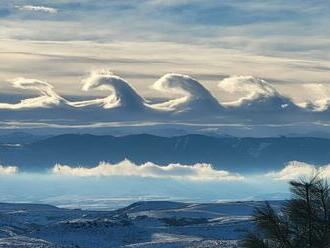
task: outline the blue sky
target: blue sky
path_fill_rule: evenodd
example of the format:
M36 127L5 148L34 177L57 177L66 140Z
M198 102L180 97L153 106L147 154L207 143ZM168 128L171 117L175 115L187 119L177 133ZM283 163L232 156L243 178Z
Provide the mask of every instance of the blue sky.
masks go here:
M58 92L70 94L84 94L79 91L81 81L92 69L107 68L124 77L143 94L151 97L155 94L148 86L166 72L175 72L193 75L198 79L220 99L235 98L221 93L215 86L226 75L251 75L267 79L275 85L280 91L288 93L293 98L302 99L310 97L310 92L304 90L303 84L318 83L328 84L330 74L330 30L329 1L281 0L257 1L175 0L103 0L97 1L87 0L29 1L28 0L0 2L0 71L0 89L10 92L11 88L6 80L18 77L25 77L46 80L54 85ZM296 94L298 88L300 95Z

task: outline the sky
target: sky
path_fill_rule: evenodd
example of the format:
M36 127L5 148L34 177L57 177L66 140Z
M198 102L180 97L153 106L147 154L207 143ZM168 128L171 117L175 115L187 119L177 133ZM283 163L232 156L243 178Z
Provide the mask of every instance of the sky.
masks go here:
M25 131L51 129L61 132L87 130L96 128L109 130L108 122L114 127L123 128L122 121L138 121L124 127L131 132L141 132L142 119L152 127L158 124L150 121L160 120L160 124L170 121L183 125L192 120L191 126L183 126L187 131L201 129L193 123L201 124L204 131L243 136L267 136L292 133L306 134L308 130L326 132L329 138L330 81L330 0L324 0L102 0L1 0L0 8L0 133L20 129ZM58 170L34 183L26 194L26 185L37 177L18 172L14 168L0 167L0 175L14 174L11 181L0 180L0 188L8 189L5 200L10 201L18 194L31 195L31 199L54 203L56 199L44 199L61 193L69 199L81 190L80 184L91 189L90 196L95 193L89 185L90 181L101 176L116 176L124 178L114 182L101 179L103 189L119 188L130 179L140 173L142 177L141 186L136 188L136 196L149 185L149 180L159 181L164 191L173 192L183 184L174 184L179 177L187 180L179 197L186 198L204 195L210 200L229 197L242 199L243 195L257 199L255 193L260 189L259 178L245 178L230 172L218 172L207 166L197 166L191 171L180 165L171 166L166 178L158 165L142 166L142 173L134 164L123 166L96 165L92 170L77 169L69 165L61 165ZM313 170L314 166L305 164L299 167L287 167L283 171L273 172L270 176L285 179L302 170L302 175ZM227 194L215 194L209 189L229 188L211 181L223 177L234 177L237 189ZM189 195L200 187L199 182L189 182L197 176L212 178L196 195ZM115 194L131 196L134 181L125 188ZM33 97L10 99L3 94L34 94ZM66 191L73 177L77 177L80 183L71 192ZM282 182L271 193L282 193L287 191ZM308 100L316 102L314 107L295 105ZM53 177L53 185L59 185L60 189L45 187ZM76 101L67 96L81 96L87 101ZM65 184L57 176L63 174L67 176ZM25 178L17 189L13 187L21 178ZM123 174L127 166L134 175ZM185 110L195 110L188 119ZM38 198L40 188L45 189L46 193ZM171 101L156 102L161 98L171 98ZM149 193L163 196L162 192L152 191ZM201 118L202 114L209 114L212 118ZM330 168L328 164L322 169L328 172ZM118 93L109 96L109 89ZM260 193L269 193L268 186ZM117 107L118 99L122 101L122 105ZM258 185L249 184L249 179ZM167 199L175 196L166 194ZM168 133L168 125L163 128ZM238 185L236 179L243 180ZM179 98L173 97L178 92Z
M200 81L217 98L224 101L234 101L239 97L237 91L231 94L218 88L219 81L228 76L253 76L265 79L279 91L297 100L316 99L328 91L330 72L330 15L330 3L326 0L294 0L290 1L278 0L261 1L257 0L246 1L240 0L128 0L59 0L55 1L45 0L12 0L0 2L0 91L4 93L29 92L13 89L8 81L18 77L32 78L49 82L56 88L57 93L71 95L98 95L103 93L92 91L85 92L81 90L81 81L89 75L90 71L101 69L110 70L128 81L140 94L147 98L167 97L149 87L164 74L172 72L191 75ZM308 87L311 83L320 87Z

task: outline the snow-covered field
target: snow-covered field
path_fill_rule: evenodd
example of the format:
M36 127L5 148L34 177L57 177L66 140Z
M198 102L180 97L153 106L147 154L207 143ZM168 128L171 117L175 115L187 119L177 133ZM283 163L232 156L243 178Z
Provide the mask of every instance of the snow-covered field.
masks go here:
M127 207L112 211L95 211L75 209L64 209L48 205L32 204L20 204L0 203L0 247L54 248L59 247L85 248L126 247L238 247L238 241L251 226L250 216L255 206L262 203L252 201L240 202L199 204L162 201L146 201L132 204ZM280 205L280 202L272 202L272 205Z

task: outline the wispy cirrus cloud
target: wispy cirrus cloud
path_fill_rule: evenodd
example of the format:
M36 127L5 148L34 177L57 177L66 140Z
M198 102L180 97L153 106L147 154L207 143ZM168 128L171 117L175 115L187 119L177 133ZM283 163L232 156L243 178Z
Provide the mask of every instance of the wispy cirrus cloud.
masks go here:
M18 9L24 11L30 11L41 12L45 13L54 14L58 13L58 9L50 7L45 6L31 5L24 5L22 6L14 6Z

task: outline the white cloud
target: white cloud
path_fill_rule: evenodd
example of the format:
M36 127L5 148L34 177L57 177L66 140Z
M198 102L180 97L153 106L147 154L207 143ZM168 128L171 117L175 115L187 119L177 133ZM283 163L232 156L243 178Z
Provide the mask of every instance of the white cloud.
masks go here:
M303 110L288 97L283 95L271 84L262 79L256 78L252 76L234 76L223 79L219 84L219 88L226 92L234 93L244 95L237 100L223 104L229 107L235 107L236 110L243 111L249 110L255 112L269 112L276 111L280 112L293 113Z
M305 84L303 85L304 89L308 91L309 93L309 97L308 101L302 104L302 106L307 107L316 111L323 111L327 110L330 104L330 96L329 98L330 92L330 87L323 84L317 83L313 83L315 84Z
M206 111L218 110L220 106L217 100L213 97L209 91L196 80L186 75L170 73L163 76L152 85L152 88L163 93L169 98L179 95L184 95L171 100L155 104L151 104L142 97L136 91L127 81L107 70L103 70L99 71L93 71L89 77L83 80L83 90L88 91L92 90L111 91L111 95L105 98L101 98L92 100L73 103L71 104L77 107L83 107L91 105L99 105L107 109L120 107L135 111L139 109L145 111L150 111L150 113L169 113L174 112L179 113L187 111L194 111L202 109Z
M278 91L269 83L262 79L256 78L252 76L234 76L223 79L218 85L220 89L226 92L233 93L242 93L246 95L241 98L235 103L238 105L246 101L251 101L257 99L261 97L271 97L280 95Z
M35 79L18 78L11 81L12 86L16 88L27 90L35 90L39 92L41 96L26 99L22 100L18 103L11 104L9 103L0 103L0 109L13 109L11 110L20 109L40 108L48 107L57 106L61 104L65 104L67 102L54 91L53 86L46 82Z
M13 80L12 81L12 85L17 88L26 89L31 89L40 91L41 93L50 95L54 94L52 85L46 82L35 79L18 78Z
M198 108L202 108L207 111L219 109L219 103L205 87L196 80L187 75L183 75L179 74L170 73L165 75L155 82L152 86L153 89L157 90L166 94L183 95L183 96L170 101L159 104L158 107L168 108L169 109L179 111L192 110Z
M0 81L22 75L32 78L36 75L50 81L63 92L71 94L81 94L78 90L77 78L82 76L91 69L109 67L130 81L135 88L145 97L157 97L157 93L148 87L158 76L167 72L175 72L183 74L192 74L197 78L220 100L231 101L237 98L235 94L223 94L216 86L217 76L246 74L266 78L281 80L282 84L277 84L278 89L301 102L308 96L308 91L302 88L302 83L313 82L325 82L329 77L329 70L316 71L312 68L318 66L327 67L328 62L310 61L306 66L306 60L294 60L285 58L258 56L237 51L233 52L222 47L203 46L192 43L157 42L125 41L114 41L101 43L92 41L82 41L87 34L94 32L101 33L107 37L111 37L110 30L97 30L89 28L87 24L67 22L65 26L61 23L46 21L40 22L36 20L17 23L8 20L1 22L0 36L4 38L0 42L3 52L0 57L0 66L1 72ZM22 40L18 41L16 36L28 35ZM85 31L72 33L72 30L83 30ZM31 42L38 39L44 41ZM0 85L2 91L5 85ZM237 38L239 42L242 38ZM53 42L49 40L57 40Z
M51 14L55 14L59 11L57 9L50 7L43 6L31 5L25 5L23 6L15 6L19 9L25 11L33 11L47 13Z
M290 161L282 170L278 171L275 171L267 174L267 176L269 176L275 179L276 180L289 180L298 179L302 177L310 177L318 173L322 177L326 178L330 178L330 165L325 165L320 167L302 162L296 161Z
M101 91L108 90L112 91L112 94L108 97L101 99L95 99L95 100L79 102L74 105L79 106L86 106L90 105L99 104L106 108L122 107L127 108L135 109L144 107L145 101L135 90L129 83L120 77L115 75L111 72L106 70L100 70L96 71L92 71L89 77L83 80L83 85L82 89L85 91L88 91L92 89L101 90Z
M18 168L14 166L4 166L0 165L0 175L12 175L17 173L18 172Z
M54 174L85 177L98 176L134 176L138 177L161 178L179 179L196 180L204 181L211 180L219 181L234 180L241 180L244 178L238 174L234 174L227 171L213 169L210 164L199 164L191 165L171 164L164 166L157 165L153 163L149 162L141 165L137 165L127 160L125 160L117 164L110 164L102 161L98 166L92 168L76 167L71 167L67 165L56 164L52 170Z

